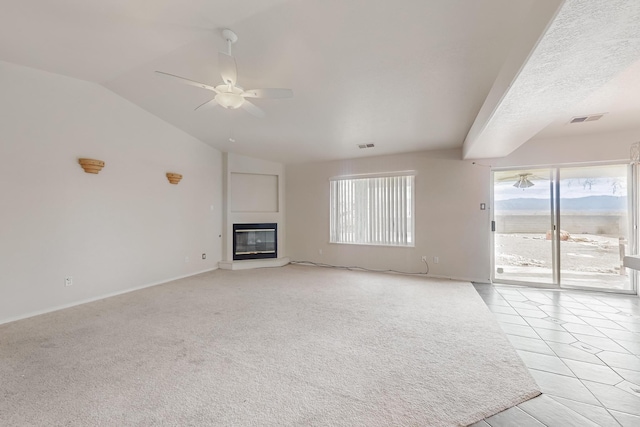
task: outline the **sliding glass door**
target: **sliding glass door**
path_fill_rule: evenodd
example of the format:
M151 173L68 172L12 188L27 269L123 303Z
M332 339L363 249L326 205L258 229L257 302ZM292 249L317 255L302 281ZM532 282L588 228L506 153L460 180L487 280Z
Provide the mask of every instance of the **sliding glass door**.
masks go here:
M493 277L496 282L549 284L565 287L630 292L635 288L629 271L622 266L622 258L631 252L632 245L631 222L632 214L630 165L599 165L595 166L567 167L543 169L497 171L493 173L493 194L494 262Z
M631 290L631 283L626 270L622 265L622 259L629 250L630 198L628 194L628 165L601 166L560 168L559 177L560 251L560 274L562 286L596 288L615 290Z
M494 277L496 281L532 282L550 284L556 283L554 272L554 249L551 238L554 221L553 214L553 171L549 169L534 169L532 170L514 170L494 172L493 204L494 245L495 249L494 258Z

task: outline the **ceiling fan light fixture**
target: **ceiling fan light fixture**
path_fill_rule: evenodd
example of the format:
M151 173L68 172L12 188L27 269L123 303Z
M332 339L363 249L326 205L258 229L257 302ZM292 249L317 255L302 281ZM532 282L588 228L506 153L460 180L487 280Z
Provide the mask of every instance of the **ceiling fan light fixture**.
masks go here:
M264 111L244 98L289 98L293 97L293 93L292 89L274 88L253 89L245 92L243 88L237 85L237 65L235 59L231 53L231 47L238 39L236 34L232 31L228 29L223 29L222 34L228 44L228 53L218 52L218 64L223 83L214 87L206 84L182 77L160 71L156 71L159 75L171 78L184 84L194 86L211 91L216 93L215 97L199 105L195 110L202 108L210 108L219 105L227 109L237 109L241 107L251 115L261 118L265 116Z
M246 101L241 95L227 92L219 93L215 96L216 102L223 107L229 109L236 109L240 107Z
M534 186L534 182L533 184L526 176L520 176L518 180L513 186L517 188L528 188Z

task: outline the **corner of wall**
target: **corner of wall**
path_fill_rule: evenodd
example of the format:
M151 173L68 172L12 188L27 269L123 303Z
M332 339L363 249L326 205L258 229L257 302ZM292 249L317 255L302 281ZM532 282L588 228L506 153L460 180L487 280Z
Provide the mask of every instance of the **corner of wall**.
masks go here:
M285 224L285 168L283 164L242 155L226 152L223 158L225 180L223 197L225 209L224 214L225 218L223 230L224 237L223 260L229 262L233 261L233 241L232 236L234 223L253 223L270 222L278 224L278 258L286 257L287 251ZM249 174L277 176L278 183L277 198L277 211L253 211L233 212L232 207L232 197L240 195L232 195L232 174ZM236 190L247 194L241 194L250 197L251 188L236 188Z

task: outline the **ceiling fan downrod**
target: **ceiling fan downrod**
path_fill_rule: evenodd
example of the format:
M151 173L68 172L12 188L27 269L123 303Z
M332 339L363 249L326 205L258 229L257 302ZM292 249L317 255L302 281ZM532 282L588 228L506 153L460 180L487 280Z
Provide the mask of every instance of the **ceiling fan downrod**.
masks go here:
M228 55L232 57L232 44L236 43L238 39L238 37L232 30L228 29L223 29L222 34L224 38L227 42L228 50Z

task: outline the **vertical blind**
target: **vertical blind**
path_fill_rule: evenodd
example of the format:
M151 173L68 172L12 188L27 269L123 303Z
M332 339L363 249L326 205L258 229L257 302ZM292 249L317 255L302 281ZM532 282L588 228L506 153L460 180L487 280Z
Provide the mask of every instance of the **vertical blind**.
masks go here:
M366 178L339 178L331 180L330 203L330 242L337 243L371 244L405 246L413 246L413 201L414 175L405 176L390 176Z

